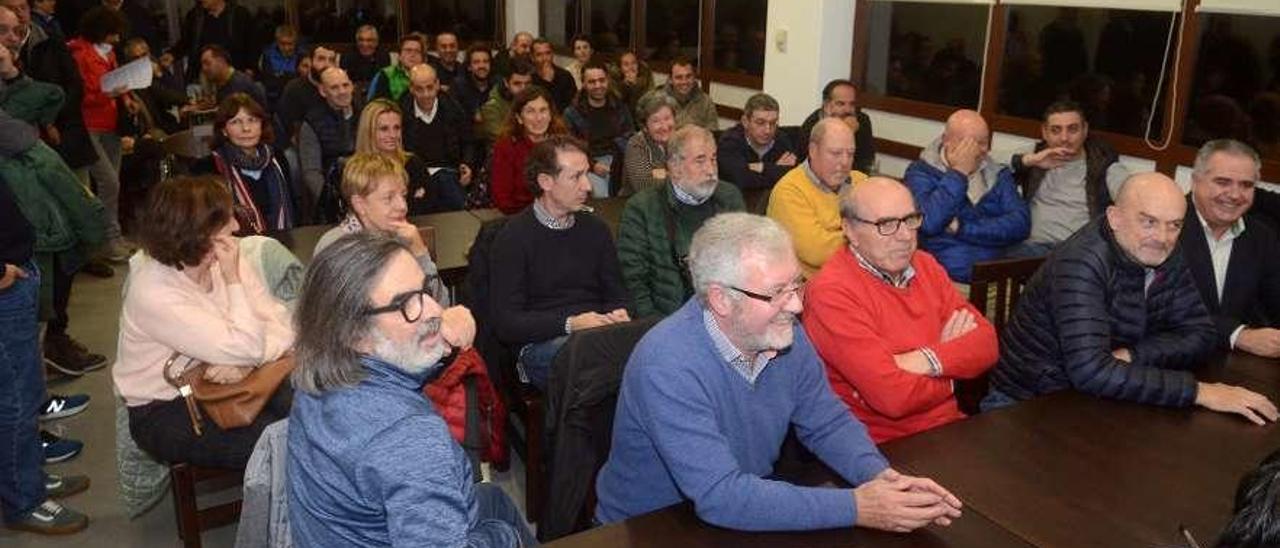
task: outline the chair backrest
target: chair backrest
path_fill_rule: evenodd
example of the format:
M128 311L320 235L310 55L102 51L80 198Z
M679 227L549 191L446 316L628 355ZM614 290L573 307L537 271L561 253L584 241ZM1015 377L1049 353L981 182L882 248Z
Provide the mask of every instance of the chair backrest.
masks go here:
M746 212L761 215L765 215L767 210L768 202L771 194L772 188L754 188L742 190L742 192L746 208Z
M1001 330L1009 318L1024 286L1045 260L1044 256L1031 258L1007 259L977 263L973 266L969 298L970 303L990 320L997 331Z

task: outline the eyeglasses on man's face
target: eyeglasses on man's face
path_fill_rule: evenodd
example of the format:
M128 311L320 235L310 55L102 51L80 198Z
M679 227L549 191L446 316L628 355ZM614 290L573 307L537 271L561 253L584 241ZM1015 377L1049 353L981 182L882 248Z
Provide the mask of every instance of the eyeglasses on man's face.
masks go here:
M883 236L890 236L896 233L903 226L910 230L917 230L922 226L923 220L923 214L920 212L915 212L899 218L884 218L876 220L870 220L855 216L851 217L853 221L874 226L879 234Z
M772 294L766 294L752 291L733 285L727 285L726 287L740 293L749 298L775 306L781 305L791 296L802 299L804 284L803 279L798 278Z
M426 296L430 294L431 277L429 275L424 281L421 289L406 292L395 295L387 305L379 307L371 307L365 310L365 315L376 315L395 312L399 312L407 323L413 323L420 320L426 308L425 303ZM435 317L425 321L439 323L441 318Z

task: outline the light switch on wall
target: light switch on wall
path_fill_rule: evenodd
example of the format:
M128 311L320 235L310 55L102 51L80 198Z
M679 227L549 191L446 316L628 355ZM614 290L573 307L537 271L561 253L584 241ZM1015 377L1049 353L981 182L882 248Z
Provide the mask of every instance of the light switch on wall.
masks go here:
M779 52L785 53L787 51L788 31L785 27L778 30L775 34L775 41L776 47Z

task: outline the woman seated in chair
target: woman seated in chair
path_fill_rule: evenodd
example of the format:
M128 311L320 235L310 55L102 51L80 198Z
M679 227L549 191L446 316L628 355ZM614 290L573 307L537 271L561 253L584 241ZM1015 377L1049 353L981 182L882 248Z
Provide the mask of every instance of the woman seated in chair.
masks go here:
M118 356L112 371L115 388L128 405L130 434L139 447L160 461L228 468L244 467L264 426L287 416L293 394L287 382L282 384L250 426L222 430L203 413L194 421L182 396L166 378L166 363L175 374L190 362L206 362L205 379L215 383L238 383L256 367L280 358L293 344L294 332L289 311L267 291L261 276L240 254L238 239L233 234L240 228L233 212L233 199L223 182L212 176L164 180L152 192L144 210L138 238L143 251L132 256L120 320ZM197 420L203 433L197 434L193 425Z
M439 170L434 176L422 158L404 150L402 131L402 114L398 105L386 99L377 99L365 106L358 123L355 150L358 154L382 154L393 158L402 163L408 176L408 214L414 215L461 210L465 208L466 197L455 168L451 175Z
M566 135L568 131L564 121L556 110L554 101L549 93L540 86L530 86L515 96L504 129L493 146L490 189L495 207L507 215L519 213L533 202L534 197L525 178L525 164L534 146L552 135Z
M216 174L222 177L233 196L235 212L242 233L259 234L293 228L297 219L297 204L290 181L287 163L272 144L274 133L270 120L263 108L247 94L237 93L229 96L220 104L214 117L212 151L210 157L192 166L193 173Z
M621 195L629 196L647 188L661 186L670 180L666 169L667 153L666 146L675 129L675 113L678 106L675 100L661 90L654 90L641 97L637 106L637 121L641 126L641 131L634 133L627 143L624 155Z

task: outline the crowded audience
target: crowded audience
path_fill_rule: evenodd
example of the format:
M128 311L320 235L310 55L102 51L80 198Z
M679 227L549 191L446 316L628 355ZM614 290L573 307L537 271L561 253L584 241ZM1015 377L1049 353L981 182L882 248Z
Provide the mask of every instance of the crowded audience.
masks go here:
M1131 405L1216 411L1244 428L1280 420L1273 398L1235 377L1199 373L1228 353L1280 359L1280 198L1262 183L1275 155L1245 139L1200 139L1186 188L1161 172L1130 172L1109 133L1089 131L1097 113L1068 93L1044 102L1036 140L1011 156L996 154L986 109L939 112L941 134L893 167L906 166L900 179L881 172L872 125L893 121L859 109L862 82L833 78L803 106L757 91L740 104L718 104L700 79L716 72L673 49L662 68L601 33L553 39L516 31L508 44L487 44L461 23L397 32L357 9L341 32L352 44L309 44L314 25L259 17L235 0L199 0L167 37L135 2L0 1L0 356L0 507L6 527L38 534L71 534L89 527L90 517L58 501L89 489L88 477L43 470L81 455L85 444L50 423L88 410L88 394L50 392L46 379L81 377L108 366L121 428L117 451L150 463L240 471L269 454L276 520L295 546L534 546L534 529L476 456L475 434L507 436L504 422L475 424L470 400L457 422L425 393L464 358L496 380L490 390L540 423L522 433L541 445L580 398L608 408L589 426L599 457L574 488L595 505L576 509L582 526L611 524L683 503L704 523L737 531L794 531L856 527L901 533L949 526L970 510L946 486L893 467L880 444L978 423L970 417L1074 392ZM110 278L125 267L114 361L71 337L68 309L78 272ZM1222 545L1264 545L1278 537L1258 512L1274 511L1275 456L1243 479ZM974 269L1016 263L1031 269L1004 313L968 292L989 289ZM134 60L151 62L150 86L103 86L110 72ZM220 412L211 390L253 391L255 409L234 420ZM834 481L811 488L780 474L798 451L800 462L824 467ZM583 345L631 329L638 343ZM529 475L546 473L543 456L522 454ZM961 393L981 386L970 410Z

